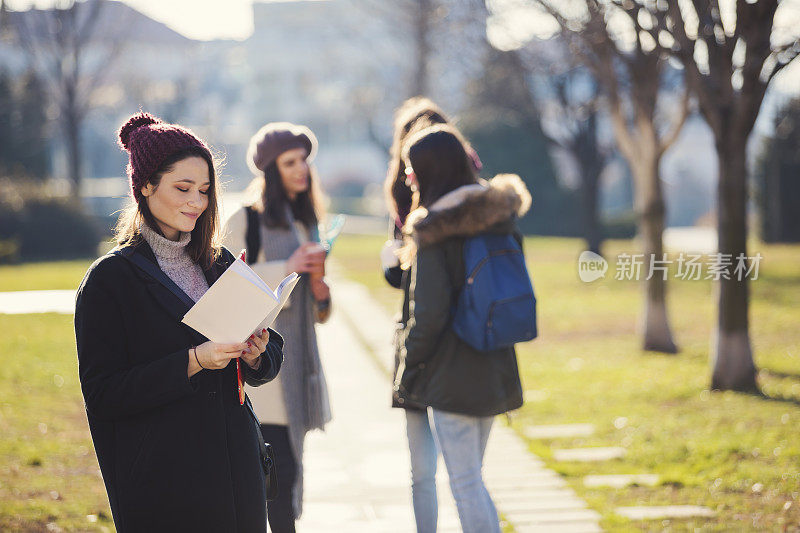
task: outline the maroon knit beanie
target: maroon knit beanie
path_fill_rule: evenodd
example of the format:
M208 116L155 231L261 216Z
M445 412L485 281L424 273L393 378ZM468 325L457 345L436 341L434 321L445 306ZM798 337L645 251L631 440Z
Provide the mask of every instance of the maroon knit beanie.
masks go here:
M306 148L309 154L307 160L311 161L315 157L317 146L317 139L308 127L285 122L276 122L266 124L251 138L247 153L247 163L254 175L262 172L283 153L289 150L297 148Z
M188 129L178 125L165 123L160 119L145 112L139 112L129 118L119 131L119 143L122 148L129 152L130 157L127 169L132 196L138 203L141 199L141 188L147 184L155 171L159 168L166 158L177 152L190 148L199 148L212 161L212 156L207 145Z

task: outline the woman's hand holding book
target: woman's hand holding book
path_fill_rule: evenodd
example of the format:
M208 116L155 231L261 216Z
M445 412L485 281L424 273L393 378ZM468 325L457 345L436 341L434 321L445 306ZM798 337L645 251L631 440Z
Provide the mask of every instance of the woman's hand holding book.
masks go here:
M246 342L242 343L218 343L211 341L206 342L189 350L190 364L196 362L199 367L198 371L202 369L211 370L218 370L226 367L230 361L237 358L250 349Z
M249 347L241 352L241 357L251 368L256 369L260 366L260 356L266 349L267 344L269 341L269 331L266 329L262 329L260 335L251 334L245 344Z

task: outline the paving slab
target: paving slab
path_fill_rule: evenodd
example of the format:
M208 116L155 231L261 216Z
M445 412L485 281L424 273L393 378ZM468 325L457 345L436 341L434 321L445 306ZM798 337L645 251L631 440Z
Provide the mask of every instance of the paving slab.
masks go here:
M0 292L0 314L58 313L63 314L74 314L76 290L37 290L35 291L22 291Z
M507 514L513 523L532 525L561 524L566 525L577 522L582 523L594 520L599 521L601 517L596 511L585 509L567 509L569 510L533 511L514 511Z
M716 514L713 510L707 507L691 505L671 505L669 506L643 506L619 507L615 509L615 513L633 520L645 520L671 518L714 517Z
M553 451L554 460L561 461L589 462L600 461L605 461L623 457L625 454L625 449L621 447L591 447L587 448L563 449Z
M490 482L487 480L487 487L496 503L501 502L509 502L514 503L524 501L524 502L541 500L548 501L569 500L577 497L572 489L565 487L559 488L541 489L529 488L524 491L511 488L493 488Z
M562 488L567 486L565 480L559 476L547 477L532 477L528 478L522 477L509 478L493 476L488 473L490 467L487 462L486 467L487 472L485 476L486 483L491 489L503 491L503 489L516 490L526 490L530 489L537 490L556 488Z
M508 499L504 499L503 504L503 511L509 513L529 511L553 511L586 509L587 507L584 501L576 497L562 496L556 498L520 499L516 501Z
M575 437L590 436L594 434L595 428L594 424L583 423L579 424L543 425L530 426L525 429L525 435L532 439L549 439Z
M595 521L591 520L582 522L574 522L566 524L550 524L542 525L538 524L516 525L515 527L516 533L599 533L603 531Z
M602 487L623 488L631 485L648 486L654 486L659 483L660 477L654 474L636 474L634 475L588 475L583 478L583 484L588 487Z

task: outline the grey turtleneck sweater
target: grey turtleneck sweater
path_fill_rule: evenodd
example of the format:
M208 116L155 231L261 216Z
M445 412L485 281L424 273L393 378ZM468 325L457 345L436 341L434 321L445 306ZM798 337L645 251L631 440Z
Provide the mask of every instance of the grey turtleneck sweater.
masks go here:
M181 233L178 241L172 241L157 233L144 223L140 229L141 234L153 251L160 267L168 277L178 285L192 300L197 301L208 289L207 281L200 266L191 259L186 248L191 238L191 233Z

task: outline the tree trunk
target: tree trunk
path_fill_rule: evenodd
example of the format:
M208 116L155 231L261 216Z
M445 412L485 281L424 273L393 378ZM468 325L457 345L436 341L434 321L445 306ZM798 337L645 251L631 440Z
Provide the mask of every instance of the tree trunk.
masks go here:
M748 312L749 300L747 276L739 281L730 267L730 279L721 278L717 283L718 317L716 328L712 338L713 368L711 389L718 390L758 391L750 341ZM747 257L746 166L746 137L718 140L717 145L719 172L717 203L718 251L722 254L729 254L734 268L739 253Z
M416 56L413 92L413 96L422 95L426 95L428 90L428 72L430 57L430 25L432 13L432 0L416 0L416 6L417 10L414 19L415 28L414 26L416 52Z
M81 121L76 108L77 104L71 94L73 91L67 90L66 103L62 111L62 121L67 156L68 178L71 184L73 191L73 196L77 197L80 193L80 185L82 174L81 131L80 133Z
M581 186L580 192L583 205L583 214L584 236L588 250L601 255L602 234L598 211L599 180L603 165L603 158L599 152L597 140L597 112L592 112L587 119L588 123L585 128L579 133L577 157L580 168Z
M639 219L639 236L642 242L644 256L642 276L645 280L645 304L643 320L643 350L667 353L678 353L678 348L674 342L668 318L666 303L666 282L661 271L655 270L651 278L647 280L652 260L662 260L663 252L663 234L665 223L665 206L662 190L659 169L660 157L642 154L639 164L633 169L637 183L636 194L636 208Z
M599 174L595 168L583 170L583 177L581 191L581 195L583 203L584 221L584 238L586 242L587 249L601 256L602 233L601 230L597 204L598 200Z

